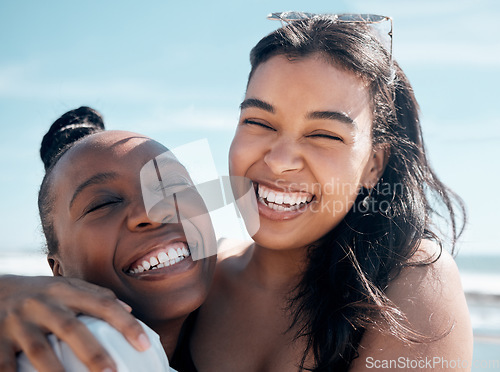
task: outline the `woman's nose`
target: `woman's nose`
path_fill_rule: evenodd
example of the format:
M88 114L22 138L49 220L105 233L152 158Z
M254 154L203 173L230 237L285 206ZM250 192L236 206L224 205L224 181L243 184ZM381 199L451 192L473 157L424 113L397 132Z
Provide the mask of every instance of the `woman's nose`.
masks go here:
M274 142L264 156L264 161L274 174L280 175L286 172L301 171L304 166L304 160L299 145L293 139L281 138Z
M168 222L175 222L171 219L176 218L176 213L175 208L169 212L171 208L161 207L162 210L160 214L157 210L147 212L143 202L140 200L130 205L130 209L127 218L127 226L130 231L143 231L157 228Z

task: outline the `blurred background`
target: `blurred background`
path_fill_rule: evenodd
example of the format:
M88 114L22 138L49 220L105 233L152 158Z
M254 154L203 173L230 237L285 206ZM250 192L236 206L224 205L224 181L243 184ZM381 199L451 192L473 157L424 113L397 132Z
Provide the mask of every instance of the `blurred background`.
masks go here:
M423 0L412 2L393 0L305 1L287 0L263 1L170 1L152 0L145 2L120 0L73 2L66 1L2 0L0 4L0 164L1 173L0 273L50 274L42 254L43 239L36 206L37 191L43 175L43 167L38 154L41 138L53 121L66 111L86 104L103 113L107 128L137 131L151 136L172 148L199 139L208 139L219 174L227 174L227 153L237 120L249 70L248 52L261 37L280 26L279 22L265 20L270 11L297 10L320 13L371 13L388 15L394 18L393 54L411 80L421 107L423 128L430 159L439 176L466 201L470 220L459 244L458 263L469 303L475 334L475 370L495 368L482 362L500 359L500 244L495 236L497 211L496 202L500 180L500 123L498 107L500 80L500 2L493 0Z

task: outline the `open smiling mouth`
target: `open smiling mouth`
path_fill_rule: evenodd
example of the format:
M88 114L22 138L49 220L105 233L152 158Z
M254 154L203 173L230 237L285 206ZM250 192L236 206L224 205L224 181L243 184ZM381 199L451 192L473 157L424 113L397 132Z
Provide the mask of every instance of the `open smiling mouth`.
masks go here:
M131 275L159 269L172 266L184 260L191 255L187 242L174 242L158 248L150 252L133 263L125 270L126 273Z
M307 206L314 198L313 194L301 192L283 192L272 189L258 183L254 183L258 202L265 205L274 211L289 212L297 211Z

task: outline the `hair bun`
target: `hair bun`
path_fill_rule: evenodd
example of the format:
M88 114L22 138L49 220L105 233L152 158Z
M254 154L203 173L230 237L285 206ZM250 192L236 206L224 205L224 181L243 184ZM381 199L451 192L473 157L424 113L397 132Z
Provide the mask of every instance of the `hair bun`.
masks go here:
M47 133L43 137L40 150L40 155L46 171L51 166L54 159L61 150L65 147L90 134L105 130L104 122L100 113L89 107L83 106L76 109L68 111L60 117L52 124Z

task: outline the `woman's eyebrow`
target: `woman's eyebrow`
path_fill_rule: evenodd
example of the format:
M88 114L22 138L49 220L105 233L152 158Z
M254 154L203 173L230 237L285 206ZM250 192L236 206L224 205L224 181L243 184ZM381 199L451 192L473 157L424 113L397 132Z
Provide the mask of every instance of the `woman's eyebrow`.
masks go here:
M316 111L308 113L306 117L309 119L320 119L333 120L341 122L349 125L353 127L356 127L357 125L354 119L353 120L350 116L343 112L335 111Z
M314 111L307 114L307 119L320 119L335 120L356 127L356 122L350 116L343 112L335 111ZM250 98L243 101L240 105L240 109L243 110L250 107L258 108L266 111L271 113L275 113L275 108L271 104L259 99L254 98Z
M259 99L251 98L244 100L240 105L240 109L242 110L247 108L252 107L258 108L269 112L274 114L275 110L274 107L270 104L266 102Z
M105 173L99 173L94 175L79 185L76 189L70 202L69 208L71 208L77 196L86 188L93 185L106 183L106 182L114 180L118 178L118 174L113 172L107 172Z

